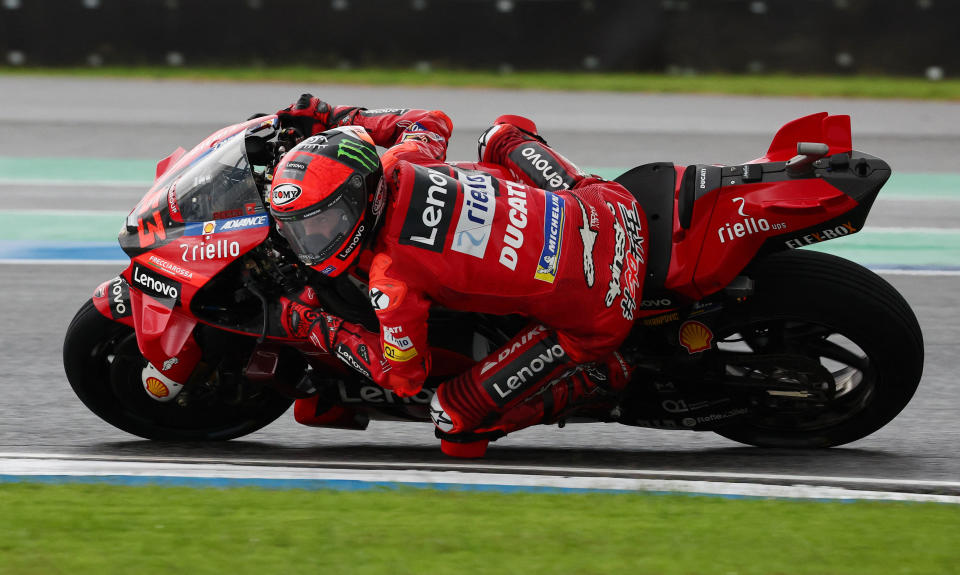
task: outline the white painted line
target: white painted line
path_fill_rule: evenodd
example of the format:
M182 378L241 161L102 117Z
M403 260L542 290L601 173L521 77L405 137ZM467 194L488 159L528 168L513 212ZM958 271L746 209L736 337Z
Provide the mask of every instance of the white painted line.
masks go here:
M0 459L0 475L19 477L36 476L161 479L166 478L199 478L245 480L262 480L265 486L272 481L358 482L379 485L386 483L434 486L440 488L471 486L514 488L545 488L614 491L664 492L744 497L768 497L802 499L854 500L888 500L960 504L960 496L872 491L808 485L776 485L687 480L628 478L620 477L580 477L451 471L401 470L366 470L186 463L157 463L126 461L96 461L52 459L32 459L21 457ZM334 483L323 487L337 488Z
M21 459L102 462L202 465L227 465L249 467L309 468L313 467L334 468L397 469L404 470L417 469L437 471L462 471L466 472L539 474L563 476L579 475L618 476L630 475L651 478L726 480L808 483L829 483L867 487L872 485L940 489L960 489L960 481L950 481L864 477L725 472L717 472L693 470L675 470L514 465L496 465L477 462L422 463L418 462L346 461L319 461L260 459L228 459L139 456L117 456L0 452L0 461Z
M906 269L896 268L882 269L873 269L871 270L880 275L920 276L929 276L933 277L938 276L960 276L960 270L946 270L924 269ZM870 266L866 266L870 270Z

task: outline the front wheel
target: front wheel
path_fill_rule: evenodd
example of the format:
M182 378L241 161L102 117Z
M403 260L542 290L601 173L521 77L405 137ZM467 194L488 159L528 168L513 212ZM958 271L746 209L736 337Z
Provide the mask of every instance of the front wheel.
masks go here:
M141 372L146 362L139 350L133 329L104 317L89 299L77 313L67 330L63 352L64 367L70 386L87 407L105 421L124 431L147 439L186 441L227 440L249 434L274 421L288 409L292 400L269 388L255 388L237 375L242 366L214 365L207 381L190 383L202 385L203 393L184 406L176 401L162 403L151 399L142 387Z
M848 443L867 436L887 424L907 405L917 388L922 374L924 353L922 334L916 318L906 301L889 283L865 268L841 258L813 251L780 252L760 260L744 273L755 281L755 295L736 307L717 331L717 346L727 380L746 389L755 386L753 413L715 432L738 442L764 447L828 447ZM809 391L790 391L792 385Z

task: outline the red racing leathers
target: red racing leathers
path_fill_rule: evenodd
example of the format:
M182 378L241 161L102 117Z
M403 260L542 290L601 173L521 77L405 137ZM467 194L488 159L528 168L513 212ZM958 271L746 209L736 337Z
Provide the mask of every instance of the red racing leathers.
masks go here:
M369 277L371 300L381 325L379 339L355 325L326 344L329 350L344 335L355 338L350 346L380 349L384 362L373 356L364 366L376 382L404 396L418 392L431 367L426 325L431 305L490 314L519 314L532 320L527 328L464 374L440 385L431 409L441 435L453 439L499 434L556 418L571 401L600 388L620 388L630 373L615 351L629 331L640 296L645 265L646 218L628 191L618 184L587 176L543 143L530 121L511 116L488 130L481 139L481 164L444 164L451 123L444 113L418 110L363 110L340 107L328 110L333 124L363 126L378 145L390 148L382 157L387 194L382 223L375 239Z

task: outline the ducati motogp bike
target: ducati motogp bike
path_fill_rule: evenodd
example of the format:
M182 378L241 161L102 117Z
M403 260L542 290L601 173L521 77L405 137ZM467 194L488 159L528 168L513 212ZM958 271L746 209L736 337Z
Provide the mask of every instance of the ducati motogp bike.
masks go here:
M633 168L616 179L634 195L647 216L649 240L643 294L630 304L635 325L620 351L635 368L631 382L619 393L602 394L574 408L558 422L597 421L655 428L714 432L741 443L769 447L822 447L840 445L865 437L891 421L909 402L921 379L924 353L922 333L911 307L892 286L866 267L804 247L858 233L891 170L885 161L852 148L849 116L820 113L796 119L780 128L764 156L739 165L649 163ZM311 425L363 430L371 419L429 422L429 402L438 384L483 359L527 324L523 318L433 309L428 323L433 369L421 393L399 398L344 362L349 360L287 337L280 327L280 298L312 286L326 311L379 332L361 272L328 279L301 264L276 231L267 207L272 173L280 157L295 144L271 115L221 129L186 153L182 148L158 164L155 183L127 218L118 240L131 262L121 274L99 285L68 326L63 351L66 375L77 396L99 417L121 430L153 440L225 440L246 435L279 418L296 399L313 398ZM171 368L189 335L200 346L201 360L181 389L171 389L157 373ZM143 357L147 349L168 359L156 367ZM594 265L619 266L617 260Z

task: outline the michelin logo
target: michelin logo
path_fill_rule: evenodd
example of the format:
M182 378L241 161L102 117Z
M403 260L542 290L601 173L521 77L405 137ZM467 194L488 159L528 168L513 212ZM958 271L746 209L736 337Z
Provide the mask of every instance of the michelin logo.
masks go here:
M564 208L564 199L555 194L546 191L545 198L544 242L535 275L535 279L549 283L554 283L558 271L560 254L562 247L562 238L565 215Z

